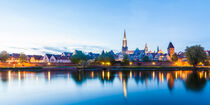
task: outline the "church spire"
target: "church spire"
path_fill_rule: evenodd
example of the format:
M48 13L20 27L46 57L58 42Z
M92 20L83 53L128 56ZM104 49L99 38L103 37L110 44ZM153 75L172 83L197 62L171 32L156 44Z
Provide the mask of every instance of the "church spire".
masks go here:
M126 34L126 30L124 30L124 34L123 43L123 47L127 47L127 43Z
M127 43L126 34L126 30L124 30L124 35L122 48L122 53L125 54L126 54L128 50Z

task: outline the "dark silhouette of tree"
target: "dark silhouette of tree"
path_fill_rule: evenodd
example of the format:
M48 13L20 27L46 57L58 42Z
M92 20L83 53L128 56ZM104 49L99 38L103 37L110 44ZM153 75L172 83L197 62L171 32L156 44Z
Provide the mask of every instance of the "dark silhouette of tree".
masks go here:
M122 61L122 65L125 65L123 66L128 65L129 65L129 60L128 55L125 54Z
M144 56L143 58L143 62L148 62L149 61L149 57L148 56Z
M9 57L10 57L9 53L5 52L7 51L2 51L0 54L0 61L2 62L6 62Z
M201 91L204 87L206 84L206 80L203 76L203 78L200 78L200 77L196 71L195 71L191 74L189 74L186 80L185 85L187 89L195 91Z
M178 55L176 53L172 55L172 59L170 59L174 62L178 61Z
M112 65L115 61L114 55L113 51L107 52L102 51L102 53L97 59L97 61L104 62L110 62Z
M88 60L88 56L86 55L81 51L77 51L76 54L71 57L71 59L72 63L76 63L77 64L86 62Z
M27 62L27 58L26 54L22 53L20 53L20 57L19 62L24 63L22 62Z
M171 92L174 87L174 78L171 74L171 76L168 81L168 87Z
M189 63L195 67L201 62L204 63L207 58L207 56L204 50L204 48L199 45L194 45L196 46L187 47L185 50L185 54L187 58Z

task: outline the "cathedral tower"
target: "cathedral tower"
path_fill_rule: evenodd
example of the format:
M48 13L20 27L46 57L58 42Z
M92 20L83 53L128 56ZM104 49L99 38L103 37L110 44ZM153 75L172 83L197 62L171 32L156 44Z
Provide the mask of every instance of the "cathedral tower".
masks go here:
M126 35L126 31L124 29L124 35L122 48L122 53L125 54L126 54L128 50L127 43Z

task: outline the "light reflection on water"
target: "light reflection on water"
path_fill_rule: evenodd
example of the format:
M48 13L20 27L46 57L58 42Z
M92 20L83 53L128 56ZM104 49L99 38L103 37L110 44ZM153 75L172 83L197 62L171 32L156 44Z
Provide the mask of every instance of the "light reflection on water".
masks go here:
M195 72L191 71L129 71L46 71L42 72L26 71L13 71L10 70L6 71L0 71L0 81L1 85L0 90L0 98L2 99L1 104L52 104L95 104L135 104L170 104L208 104L208 99L210 91L209 81L210 75L210 71L199 71ZM174 100L179 100L179 103L175 102L169 103ZM201 97L202 101L198 101ZM152 101L148 100L152 99Z

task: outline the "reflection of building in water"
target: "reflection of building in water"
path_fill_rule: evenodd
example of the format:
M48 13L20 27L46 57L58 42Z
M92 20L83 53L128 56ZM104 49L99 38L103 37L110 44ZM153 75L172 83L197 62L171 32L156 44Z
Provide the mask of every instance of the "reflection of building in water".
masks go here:
M48 72L48 80L49 82L51 78L51 74L49 70Z
M107 75L108 81L110 78L110 72L108 70Z
M122 72L118 72L120 73L118 74L121 81L122 81Z
M105 77L104 71L102 71L102 78L104 81L104 75Z
M170 91L174 88L174 76L171 75L171 73L167 73L166 77L167 75L166 79L167 77L168 87Z
M16 82L13 81L18 81L18 82L26 80L30 79L34 79L38 81L43 79L41 78L45 78L45 80L50 82L51 81L62 76L62 78L71 79L75 81L75 83L80 84L84 83L84 81L91 79L100 79L101 83L107 83L105 82L113 83L113 81L118 77L123 86L123 92L125 99L127 96L127 84L128 80L131 81L135 81L137 85L139 83L140 83L147 86L147 83L150 87L151 81L156 82L158 86L160 81L161 85L163 81L164 84L167 83L168 89L171 90L174 88L175 83L174 83L177 78L179 81L183 81L187 83L186 81L190 82L189 80L193 78L194 77L188 77L194 72L190 71L141 71L129 71L131 70L123 71L110 71L107 70L103 71L76 71L72 72L66 71L50 71L42 72L39 74L38 72L20 71L0 71L0 76L1 82L6 82L11 84ZM208 81L210 78L210 72L208 71L198 71L196 73L199 80L207 79ZM40 74L44 75L44 77L40 77Z
M92 70L91 74L91 78L94 78L94 72Z
M127 84L126 80L123 80L123 88L124 98L127 98Z

